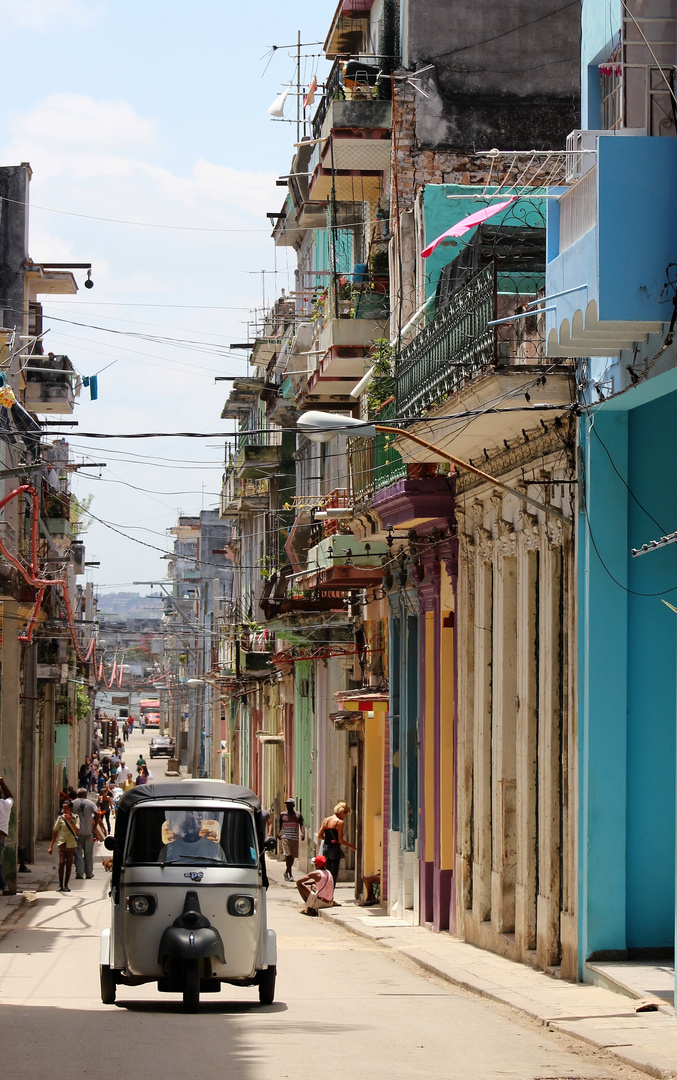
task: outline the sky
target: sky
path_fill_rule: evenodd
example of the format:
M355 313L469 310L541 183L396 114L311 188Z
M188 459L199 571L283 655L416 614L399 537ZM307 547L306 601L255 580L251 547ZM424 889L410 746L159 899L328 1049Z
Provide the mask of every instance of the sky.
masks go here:
M100 561L86 576L102 589L141 591L133 582L164 580L172 538L167 531L179 516L217 507L224 462L224 432L232 426L219 418L230 386L214 377L246 374L246 353L230 351L231 343L247 341L251 319L283 289L293 288L294 252L273 246L266 211L280 211L286 191L274 182L288 172L296 136L296 123L274 122L265 110L296 74L295 46L298 29L302 34L302 80L328 70L320 51L334 10L334 0L239 3L209 0L193 5L167 0L0 0L5 75L0 103L0 166L31 163L30 257L36 262L92 262L93 289L83 289L84 271L74 271L80 291L74 297L43 298L46 352L66 353L82 376L98 375L98 400L82 390L68 438L74 460L108 464L79 472L72 488L80 500L92 495L90 525L84 537L87 561ZM93 434L208 432L208 438L96 439ZM285 116L296 117L295 98L288 97Z

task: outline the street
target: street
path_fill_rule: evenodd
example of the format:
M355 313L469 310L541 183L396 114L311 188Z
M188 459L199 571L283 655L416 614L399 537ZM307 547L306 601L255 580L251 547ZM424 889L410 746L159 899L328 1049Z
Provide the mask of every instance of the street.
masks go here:
M59 1069L72 1080L87 1080L97 1071L141 1070L151 1080L195 1073L244 1080L268 1080L330 1070L333 1080L369 1075L397 1080L437 1074L455 1078L578 1078L630 1080L640 1074L587 1047L519 1016L511 1010L452 987L380 947L361 940L325 920L300 918L297 890L277 880L270 887L270 924L277 930L279 951L276 1001L271 1007L259 1007L256 988L224 988L220 995L203 997L198 1016L185 1016L178 995L160 995L153 985L138 988L118 987L118 1005L109 1008L99 1003L98 948L100 930L108 923L108 876L100 865L100 847L92 881L74 881L71 895L41 892L16 925L0 931L0 994L3 1021L2 1072L16 1080L33 1080ZM134 762L151 737L137 733L128 744L128 759ZM163 778L163 762L153 762L156 780ZM271 862L271 873L281 879L281 863Z

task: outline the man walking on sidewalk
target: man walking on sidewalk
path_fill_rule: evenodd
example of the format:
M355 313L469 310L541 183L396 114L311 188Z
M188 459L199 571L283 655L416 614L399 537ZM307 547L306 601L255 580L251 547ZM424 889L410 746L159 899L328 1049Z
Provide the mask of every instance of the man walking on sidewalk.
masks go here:
M285 803L286 811L280 815L278 824L277 837L281 839L286 865L284 880L293 881L292 870L294 859L298 857L299 849L299 833L301 841L305 840L305 827L302 815L295 811L295 802L293 798L286 798Z
M13 797L2 776L0 776L0 884L0 889L3 895L10 895L10 890L3 875L2 864L2 855L5 842L8 836L10 814L13 804Z
M91 800L87 799L87 790L81 787L73 806L74 813L78 816L80 823L80 828L77 838L77 847L75 851L75 860L76 878L81 879L86 876L90 880L93 876L93 846L94 842L93 827L98 810L97 805Z

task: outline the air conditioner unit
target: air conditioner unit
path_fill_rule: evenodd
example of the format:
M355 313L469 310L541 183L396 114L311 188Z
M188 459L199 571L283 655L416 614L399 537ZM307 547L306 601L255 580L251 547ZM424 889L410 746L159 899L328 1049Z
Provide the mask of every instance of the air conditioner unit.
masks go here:
M567 154L565 180L566 184L573 184L578 180L596 164L597 141L599 137L613 137L646 136L646 128L621 128L614 130L574 130L566 137L566 148Z

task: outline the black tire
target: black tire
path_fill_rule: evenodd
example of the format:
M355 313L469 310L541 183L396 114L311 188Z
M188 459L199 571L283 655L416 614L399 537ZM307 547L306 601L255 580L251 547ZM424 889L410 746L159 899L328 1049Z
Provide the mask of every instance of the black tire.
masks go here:
M194 960L185 961L183 972L183 1007L185 1013L197 1013L199 1006L200 977L198 961Z
M114 974L109 965L100 965L100 978L101 1000L104 1005L111 1005L115 1004L116 998L116 982Z
M271 1005L274 1001L276 977L276 966L269 966L268 968L259 972L258 988L259 992L259 1002L263 1005Z

